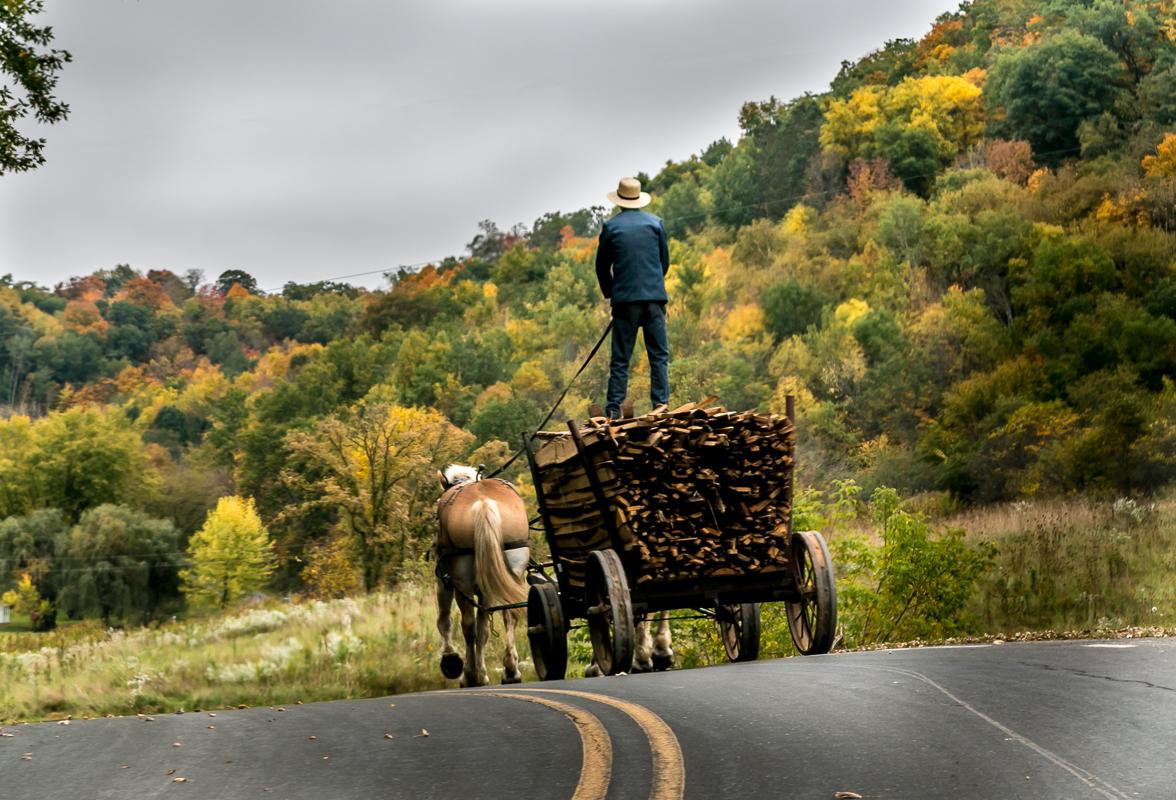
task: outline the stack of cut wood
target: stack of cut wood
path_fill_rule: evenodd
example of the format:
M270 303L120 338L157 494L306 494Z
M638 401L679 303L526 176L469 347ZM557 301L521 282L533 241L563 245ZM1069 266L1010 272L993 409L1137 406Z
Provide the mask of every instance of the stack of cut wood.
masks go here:
M632 578L639 584L657 580L678 580L776 570L786 567L795 435L787 417L727 410L709 405L715 398L673 410L622 421L591 420L581 429L584 457L580 455L570 434L541 434L546 440L536 453L542 495L560 554L574 586L583 586L583 561L592 550L612 546L614 529ZM594 468L604 500L603 510L585 467L585 458Z

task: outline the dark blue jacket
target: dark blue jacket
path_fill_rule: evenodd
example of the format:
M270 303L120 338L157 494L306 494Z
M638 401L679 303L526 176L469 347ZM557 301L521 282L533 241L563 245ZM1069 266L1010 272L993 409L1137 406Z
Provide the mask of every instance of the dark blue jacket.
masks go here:
M614 304L647 301L666 303L668 299L664 278L669 266L668 238L660 217L639 210L625 209L604 223L600 235L596 259L596 271L602 294Z

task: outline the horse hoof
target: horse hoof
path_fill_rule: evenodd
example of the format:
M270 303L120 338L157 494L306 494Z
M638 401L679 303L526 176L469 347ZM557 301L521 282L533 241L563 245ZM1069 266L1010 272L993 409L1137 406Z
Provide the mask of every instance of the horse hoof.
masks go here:
M522 682L521 675L515 674L504 673L502 682L504 685L513 684L518 684Z
M584 677L587 678L601 677L602 672L597 664L594 662L585 668Z
M459 677L462 673L464 664L461 656L456 653L449 653L442 656L440 662L440 667L444 677L451 680Z
M673 665L673 657L672 653L668 654L658 654L656 653L652 655L652 666L655 671L664 671L670 669Z
M633 674L645 673L653 671L654 667L652 662L648 661L643 662L639 662L635 660L632 667L631 672Z

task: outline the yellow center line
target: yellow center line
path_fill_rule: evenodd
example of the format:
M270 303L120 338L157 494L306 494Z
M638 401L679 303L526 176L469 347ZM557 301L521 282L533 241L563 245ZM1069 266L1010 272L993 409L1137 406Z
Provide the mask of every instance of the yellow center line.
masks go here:
M471 693L466 696L477 696L482 695L528 701L549 707L566 715L577 727L582 742L582 766L580 776L572 800L605 800L611 780L612 762L612 749L610 737L603 725L595 715L579 707L547 698L512 692L486 692L482 693Z
M685 779L684 760L678 740L669 725L661 718L643 706L606 695L573 690L527 688L514 690L510 696L520 696L524 693L560 694L595 701L620 709L637 723L649 740L652 759L652 779L650 800L682 800L684 793Z

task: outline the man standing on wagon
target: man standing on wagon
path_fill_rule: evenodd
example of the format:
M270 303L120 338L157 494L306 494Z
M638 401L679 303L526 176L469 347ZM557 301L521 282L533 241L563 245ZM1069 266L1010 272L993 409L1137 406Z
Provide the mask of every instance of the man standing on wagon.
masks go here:
M649 204L652 196L642 191L639 180L627 177L620 180L617 190L606 197L622 210L602 225L596 258L596 272L603 296L610 300L613 320L610 369L605 412L610 419L618 419L627 392L629 367L638 330L641 330L650 365L650 397L653 408L669 403L668 369L669 355L665 318L665 308L668 298L665 286L665 275L669 267L668 237L660 218L640 209Z

